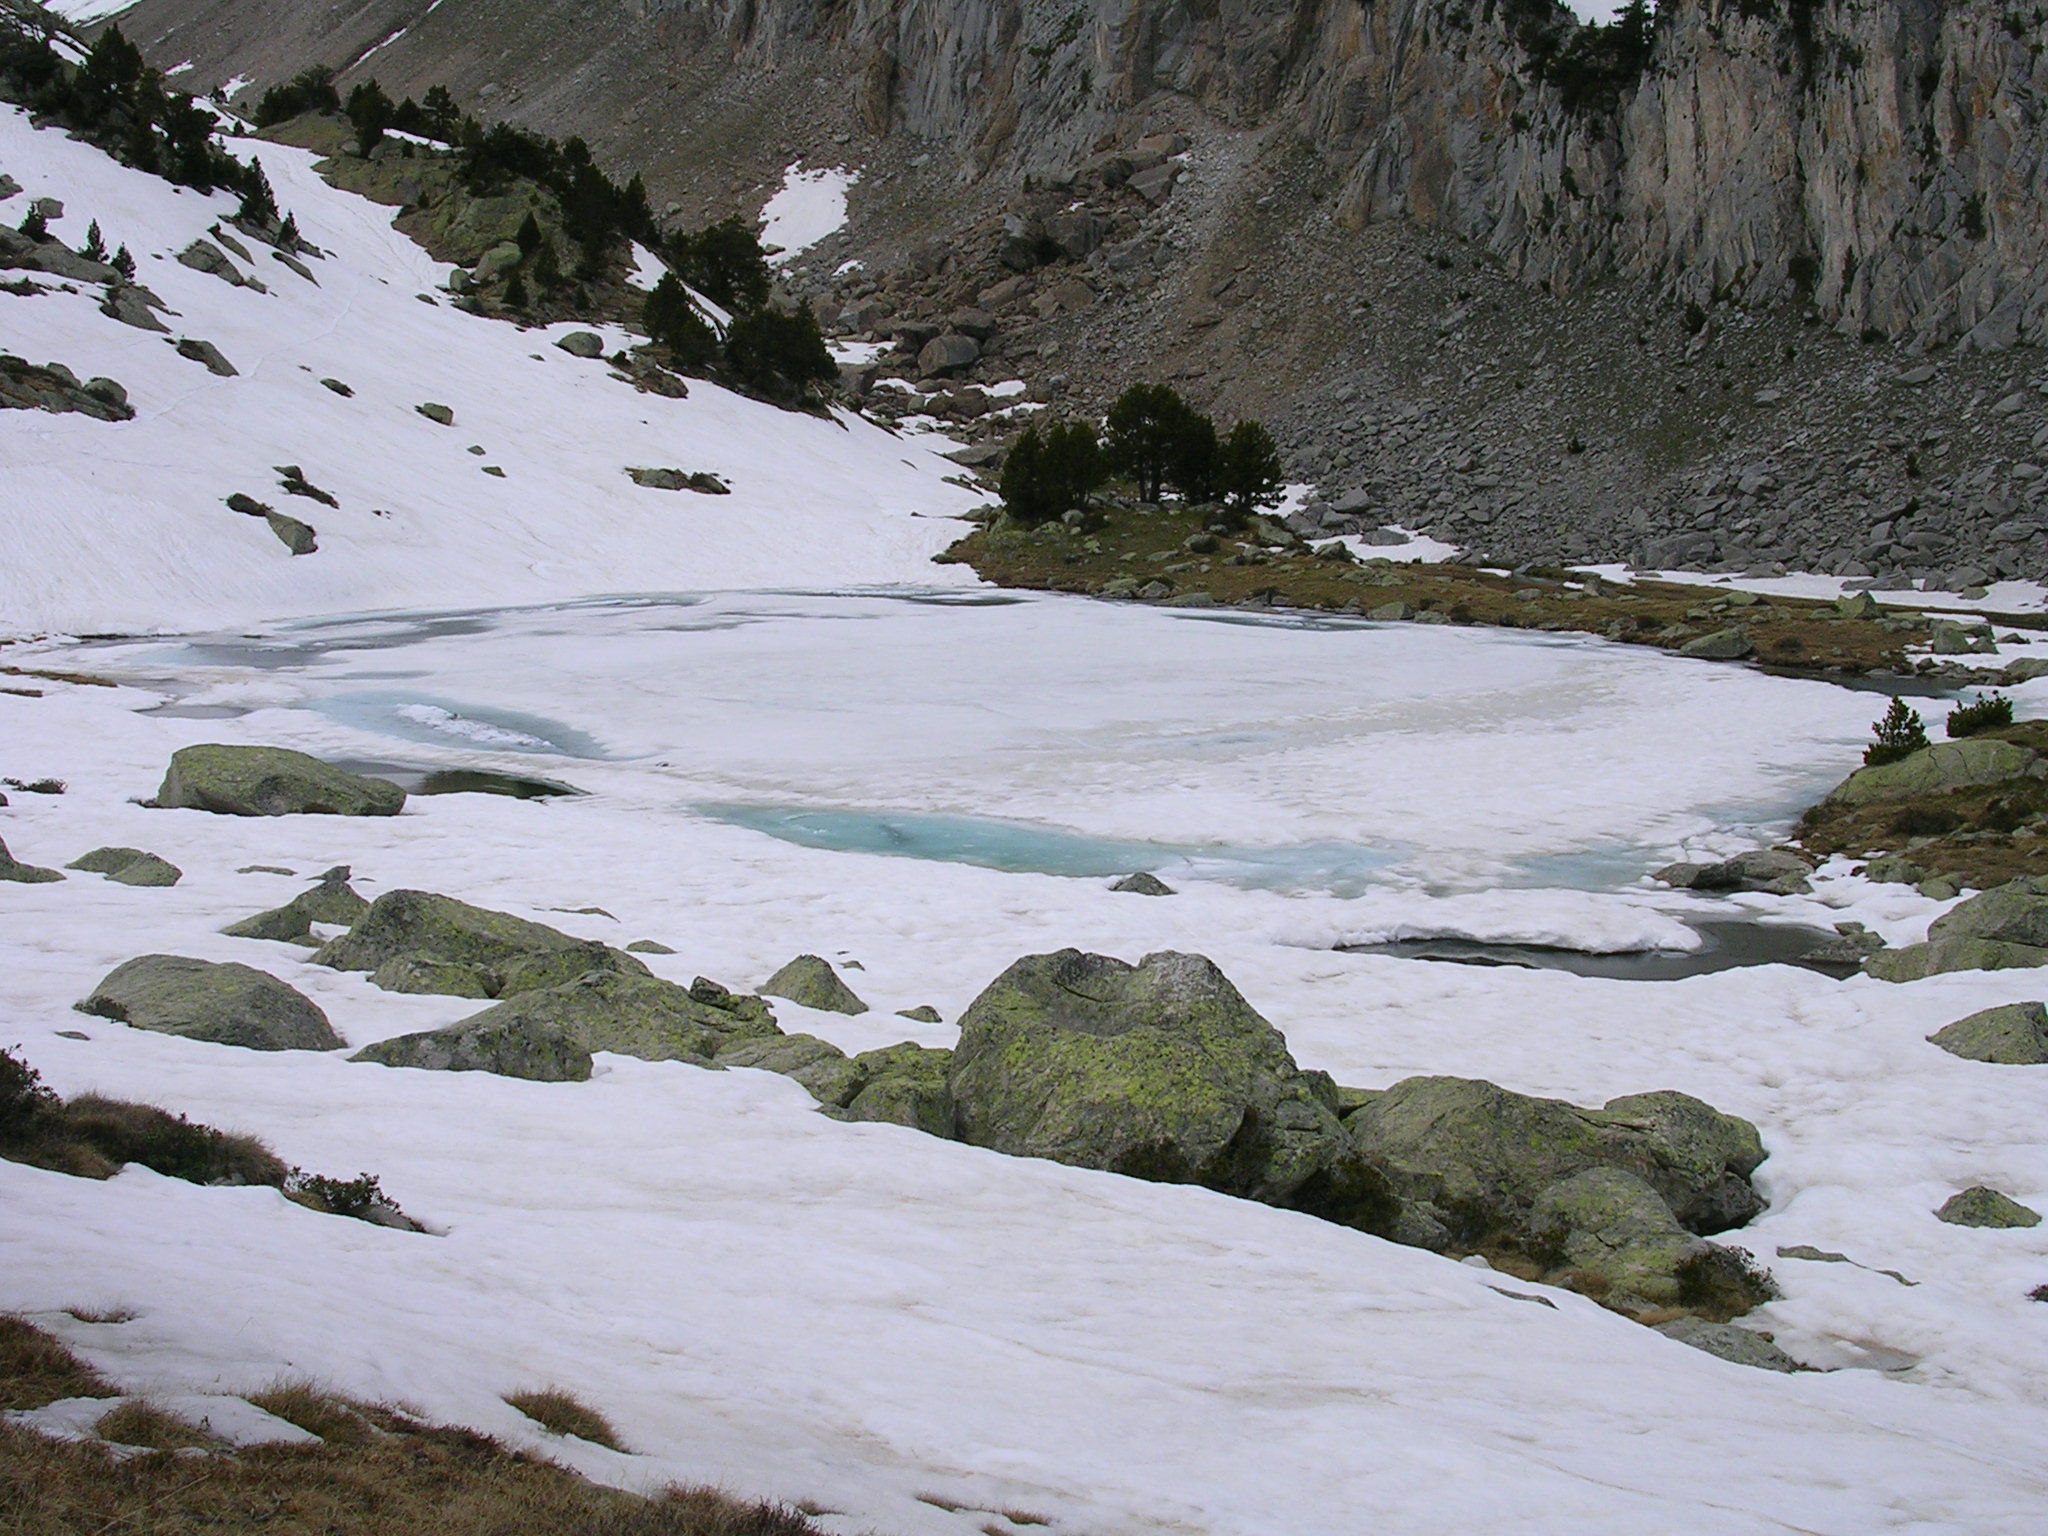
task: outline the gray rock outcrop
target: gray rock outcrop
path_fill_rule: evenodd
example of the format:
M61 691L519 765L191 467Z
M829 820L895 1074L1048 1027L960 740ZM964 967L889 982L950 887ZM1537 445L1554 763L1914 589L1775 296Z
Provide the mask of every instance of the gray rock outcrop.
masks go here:
M1986 1008L1948 1025L1926 1038L1952 1055L1980 1062L2014 1065L2048 1064L2048 1009L2038 1002L2024 1002Z
M0 881L28 884L53 883L66 878L59 871L26 864L16 860L6 847L4 840L0 840Z
M588 1080L593 1070L591 1054L561 1029L526 1021L491 1021L399 1036L368 1046L351 1056L352 1061L399 1067L456 1072L477 1071L543 1082L579 1082Z
M2038 1226L2042 1219L2040 1213L1987 1186L1976 1185L1951 1196L1935 1213L1944 1224L1997 1229L2023 1229Z
M261 1050L331 1050L345 1043L333 1031L323 1011L302 993L266 973L244 965L165 955L150 955L133 959L114 969L78 1006L78 1010L139 1028L209 1042Z
M182 877L182 871L159 855L134 848L106 847L93 850L66 866L70 869L100 874L118 883L141 887L174 887Z
M797 957L780 968L760 989L762 995L778 997L818 1010L854 1015L865 1013L868 1007L842 980L829 962L816 955L806 954Z
M498 999L565 984L597 971L644 977L650 975L642 960L594 941L580 940L543 924L427 892L400 889L377 897L348 932L321 947L312 962L339 970L370 972L372 983L388 990Z
M1339 1218L1358 1215L1379 1198L1378 1182L1358 1160L1338 1118L1336 1091L1325 1075L1300 1071L1279 1032L1257 1014L1210 960L1172 951L1148 956L1137 965L1071 950L1019 959L964 1011L949 1076L958 1138L978 1146L1164 1182L1193 1183L1269 1203L1295 1205Z
M1927 942L1877 952L1864 963L1867 974L1900 983L1955 970L2028 968L2048 964L2048 877L2022 877L1964 901L1930 924Z
M349 885L350 873L348 866L338 866L321 874L316 885L282 906L241 920L222 931L229 936L270 941L311 943L312 924L354 925L371 905Z
M407 795L398 785L343 770L304 753L276 747L215 745L184 747L175 753L153 804L161 808L189 808L242 816L309 814L389 816L401 811Z

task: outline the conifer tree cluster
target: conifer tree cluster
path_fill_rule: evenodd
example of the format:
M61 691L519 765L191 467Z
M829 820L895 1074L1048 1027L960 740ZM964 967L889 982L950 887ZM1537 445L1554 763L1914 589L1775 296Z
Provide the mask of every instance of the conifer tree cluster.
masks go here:
M0 97L63 127L130 166L201 191L224 189L243 195L242 220L267 231L278 223L274 196L259 163L238 161L214 140L215 115L188 96L166 88L161 73L145 65L140 51L114 24L97 37L83 61L73 65L24 21L11 15L0 15Z
M1282 465L1271 435L1257 421L1240 421L1220 437L1212 419L1194 408L1169 385L1141 384L1128 388L1109 409L1101 437L1082 423L1060 423L1041 434L1034 425L1019 437L1007 454L1000 489L1005 508L1014 520L1028 525L1048 520L1085 504L1087 497L1113 474L1128 480L1140 502L1156 502L1167 489L1187 502L1217 502L1224 520L1241 521L1257 509L1275 505L1281 498Z

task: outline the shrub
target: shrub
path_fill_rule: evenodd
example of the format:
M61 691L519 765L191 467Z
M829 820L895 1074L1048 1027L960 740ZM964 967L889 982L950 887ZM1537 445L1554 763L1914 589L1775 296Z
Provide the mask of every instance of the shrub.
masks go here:
M62 1131L117 1163L139 1163L160 1174L200 1184L283 1186L288 1167L257 1138L224 1132L153 1106L85 1095L68 1102L61 1111Z
M12 1140L28 1133L37 1120L60 1102L56 1094L41 1083L39 1072L11 1052L0 1051L0 1140Z
M1680 1304L1711 1321L1727 1321L1775 1298L1780 1292L1769 1270L1757 1264L1752 1254L1741 1248L1709 1244L1681 1261L1675 1272Z
M1866 766L1879 766L1898 761L1929 745L1922 718L1900 698L1894 698L1885 714L1873 727L1874 741L1864 750L1863 761Z
M604 1415L564 1390L552 1388L508 1394L504 1399L506 1403L553 1434L576 1437L618 1451L624 1450L616 1429Z
M815 385L837 380L839 371L824 341L815 315L807 303L792 315L765 308L736 316L726 331L723 348L725 366L735 381L768 399L796 403L808 396Z
M1267 430L1257 421L1239 421L1219 444L1215 487L1232 517L1242 520L1258 509L1275 505L1282 499L1283 469L1276 445Z
M2011 725L2014 717L2014 708L2010 697L1997 693L1991 693L1970 703L1957 707L1948 714L1945 725L1946 733L1952 739L1963 738L1989 730Z
M284 1183L285 1192L300 1203L326 1213L364 1219L380 1208L396 1210L395 1204L384 1195L377 1176L365 1172L352 1179L345 1180L293 1170Z

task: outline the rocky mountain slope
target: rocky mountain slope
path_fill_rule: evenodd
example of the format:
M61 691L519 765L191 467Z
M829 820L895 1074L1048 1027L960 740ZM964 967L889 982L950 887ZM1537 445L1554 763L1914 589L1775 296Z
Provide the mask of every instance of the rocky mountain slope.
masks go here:
M316 58L417 91L436 81L550 132L581 131L683 217L757 208L781 167L799 159L860 167L849 230L816 253L807 288L856 331L909 340L899 371L959 313L999 376L1021 371L1087 407L1139 376L1176 376L1207 405L1275 419L1300 474L1503 559L1618 557L1693 565L1786 563L1948 582L2048 569L2038 472L2043 412L2022 348L2048 335L2044 12L1998 0L1672 0L1646 32L1584 27L1540 0L1391 0L1192 9L1107 0L1091 5L650 3L590 13L546 0L350 4L278 17L248 0L145 0L122 18L163 66L190 64L190 81L273 80Z

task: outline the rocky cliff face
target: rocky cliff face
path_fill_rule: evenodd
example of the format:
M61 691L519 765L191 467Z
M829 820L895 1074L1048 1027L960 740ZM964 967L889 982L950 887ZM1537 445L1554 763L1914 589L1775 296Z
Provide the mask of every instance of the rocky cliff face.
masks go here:
M1020 5L1003 1L652 0L645 13L724 46L743 67L771 70L818 44L843 65L865 127L959 146L970 171L1059 172L1133 126L1165 97L1196 105L1217 125L1265 125L1301 135L1343 180L1343 211L1356 224L1398 217L1478 243L1528 279L1563 292L1612 276L1644 278L1686 300L1764 303L1806 296L1846 330L1995 350L2048 337L2048 58L2041 48L2048 9L1996 0L1671 0L1660 10L1646 63L1615 81L1611 99L1572 103L1544 54L1571 48L1575 25L1539 0L1055 0Z

